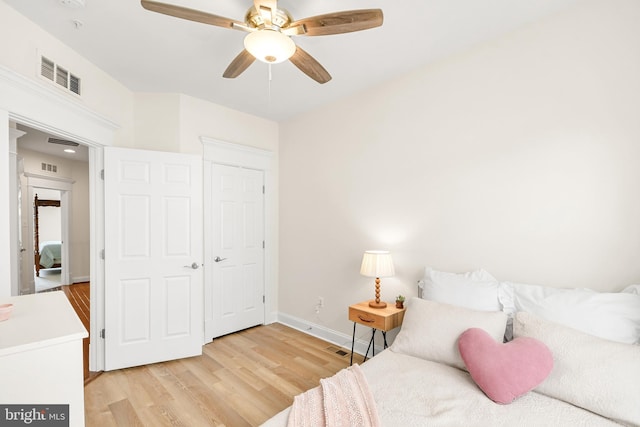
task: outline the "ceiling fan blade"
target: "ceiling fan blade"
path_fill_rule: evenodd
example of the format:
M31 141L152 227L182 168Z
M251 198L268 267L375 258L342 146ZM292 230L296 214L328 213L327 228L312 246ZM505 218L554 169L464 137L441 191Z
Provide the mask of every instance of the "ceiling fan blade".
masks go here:
M317 82L323 84L331 80L331 76L323 66L303 49L297 46L296 51L290 60L295 66L308 76Z
M223 75L224 78L236 78L243 72L255 61L255 57L253 56L245 49L238 55L234 59L230 64L225 71Z
M292 28L298 26L304 26L304 35L315 36L339 34L364 30L381 26L383 22L383 13L381 9L364 9L362 10L357 10L338 12L315 16L302 19L291 23L287 28Z
M305 35L305 27L302 25L297 25L294 27L289 26L280 30L282 33L288 36L294 36Z
M148 0L141 0L142 7L150 11L184 19L216 26L226 28L233 28L240 29L246 25L242 22L201 11L164 3Z

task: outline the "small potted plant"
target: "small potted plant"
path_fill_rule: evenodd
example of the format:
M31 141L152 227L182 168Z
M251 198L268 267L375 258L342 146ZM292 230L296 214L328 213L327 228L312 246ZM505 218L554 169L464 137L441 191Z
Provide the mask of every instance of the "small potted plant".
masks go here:
M404 308L403 303L404 305L405 297L402 295L398 295L396 298L396 308Z

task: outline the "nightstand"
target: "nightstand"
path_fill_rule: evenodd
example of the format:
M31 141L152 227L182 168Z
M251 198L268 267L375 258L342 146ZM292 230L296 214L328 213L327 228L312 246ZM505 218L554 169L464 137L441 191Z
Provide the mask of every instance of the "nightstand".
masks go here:
M353 362L353 354L355 339L356 325L359 324L372 328L372 336L367 349L364 360L366 361L370 347L372 350L372 357L375 356L375 348L374 341L376 330L381 330L384 340L384 349L388 347L386 339L386 332L402 325L405 308L400 309L395 307L395 303L387 303L387 307L383 308L375 308L369 307L369 301L365 301L349 306L349 320L354 322L352 339L351 366Z

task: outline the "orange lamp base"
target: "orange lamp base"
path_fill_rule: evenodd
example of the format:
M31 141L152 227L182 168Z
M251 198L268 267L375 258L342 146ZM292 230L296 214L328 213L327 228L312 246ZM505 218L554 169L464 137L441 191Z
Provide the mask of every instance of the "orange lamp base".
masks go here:
M379 309L384 308L388 305L385 302L380 300L380 278L376 278L375 283L375 296L376 296L375 300L370 301L369 303L369 307Z
M387 306L386 302L380 301L378 302L373 300L369 302L369 307L379 309L384 308Z

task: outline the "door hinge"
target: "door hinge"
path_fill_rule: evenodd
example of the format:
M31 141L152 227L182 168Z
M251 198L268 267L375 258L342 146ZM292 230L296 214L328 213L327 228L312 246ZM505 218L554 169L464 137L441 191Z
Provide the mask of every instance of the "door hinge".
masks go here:
M105 258L105 251L103 248L100 252L100 256L103 261Z
M265 249L265 241L263 240L262 244L262 248Z
M265 194L265 184L264 186L263 184L262 189L263 194Z
M264 294L262 300L263 298L263 305L265 302L265 296Z
M104 174L104 169L101 169L100 174L101 179L104 180L105 172Z
M104 339L106 335L104 327L102 330L101 328L100 334L100 338L103 338Z

